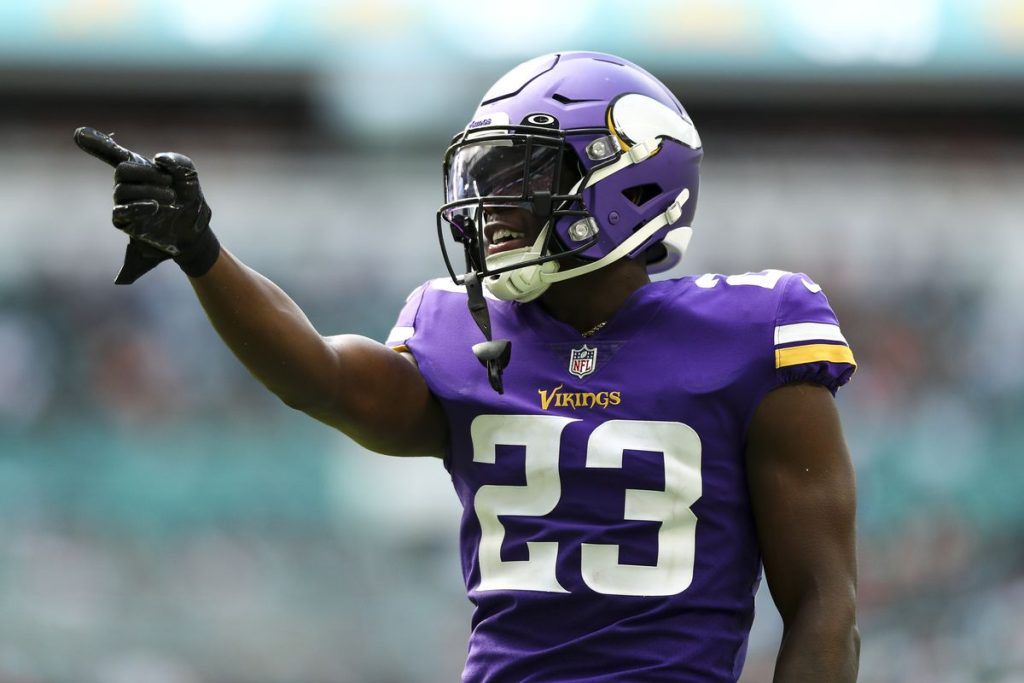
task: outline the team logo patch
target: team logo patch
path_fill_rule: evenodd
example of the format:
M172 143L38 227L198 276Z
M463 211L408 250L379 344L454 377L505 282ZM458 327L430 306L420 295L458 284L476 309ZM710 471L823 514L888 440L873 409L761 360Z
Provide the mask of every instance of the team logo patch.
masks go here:
M573 375L581 379L586 376L594 372L596 366L597 348L593 348L584 344L581 348L570 350L570 357L568 371Z

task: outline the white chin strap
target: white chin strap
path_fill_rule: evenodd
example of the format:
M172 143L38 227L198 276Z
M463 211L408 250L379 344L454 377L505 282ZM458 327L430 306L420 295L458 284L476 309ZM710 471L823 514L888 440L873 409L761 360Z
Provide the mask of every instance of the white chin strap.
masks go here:
M567 270L540 275L542 281L548 284L577 277L601 268L626 256L640 246L662 228L679 220L682 212L682 207L689 198L689 190L684 188L667 210L641 226L633 234L605 256L595 261ZM672 231L679 234L675 242L677 247L682 243L682 252L688 245L693 230L689 227L683 227Z
M544 263L518 268L484 279L484 284L491 293L499 299L512 301L527 302L539 297L551 284L540 279L546 274L553 274L558 270L559 264L553 260ZM489 269L496 269L514 265L539 258L551 227L550 220L541 231L533 245L503 252L487 257L486 261Z

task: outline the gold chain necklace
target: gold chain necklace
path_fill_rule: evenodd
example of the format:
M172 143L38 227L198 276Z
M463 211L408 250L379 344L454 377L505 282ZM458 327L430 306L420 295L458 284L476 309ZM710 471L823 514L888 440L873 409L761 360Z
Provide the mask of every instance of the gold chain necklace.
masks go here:
M588 330L581 333L582 337L586 338L590 337L595 334L603 328L607 323L607 321L603 321Z

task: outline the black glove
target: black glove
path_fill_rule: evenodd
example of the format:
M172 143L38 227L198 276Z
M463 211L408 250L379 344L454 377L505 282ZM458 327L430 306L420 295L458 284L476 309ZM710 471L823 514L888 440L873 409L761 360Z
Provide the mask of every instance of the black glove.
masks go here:
M117 144L111 137L91 128L83 127L75 131L74 140L83 151L115 167L112 221L117 228L129 235L124 264L115 281L119 284L130 284L163 261L173 258L187 275L198 278L213 266L220 252L220 245L209 226L211 211L202 194L194 164L188 157L175 153L160 153L150 160Z

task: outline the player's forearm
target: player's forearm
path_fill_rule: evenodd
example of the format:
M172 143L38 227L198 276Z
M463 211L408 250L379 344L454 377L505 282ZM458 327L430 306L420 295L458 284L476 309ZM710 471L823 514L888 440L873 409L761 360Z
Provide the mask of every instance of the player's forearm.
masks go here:
M217 261L207 274L190 280L200 302L215 329L229 348L257 379L290 406L300 409L314 408L329 399L331 370L335 357L329 346L297 305L275 284L222 250Z
M856 623L854 601L840 601L810 600L787 619L782 643L777 660L773 683L851 683L856 681L859 664L860 638Z

